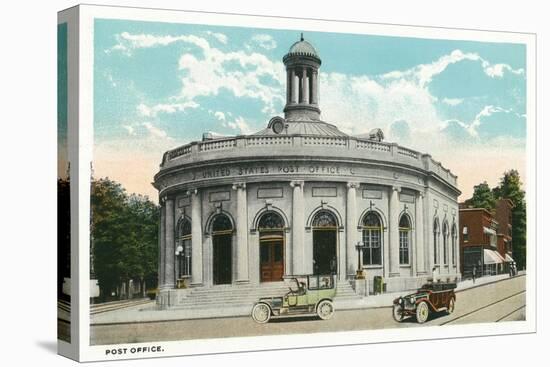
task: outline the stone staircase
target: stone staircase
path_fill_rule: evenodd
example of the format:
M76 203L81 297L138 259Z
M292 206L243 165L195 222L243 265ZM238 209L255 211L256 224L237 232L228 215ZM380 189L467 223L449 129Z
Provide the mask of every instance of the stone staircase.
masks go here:
M221 308L250 307L262 297L281 296L288 292L289 283L285 282L271 282L258 285L247 284L241 285L220 285L212 287L196 288L187 293L185 297L179 300L177 306L171 307L175 309L198 310L209 308ZM349 282L345 281L338 281L335 303L358 300L361 298L354 291Z

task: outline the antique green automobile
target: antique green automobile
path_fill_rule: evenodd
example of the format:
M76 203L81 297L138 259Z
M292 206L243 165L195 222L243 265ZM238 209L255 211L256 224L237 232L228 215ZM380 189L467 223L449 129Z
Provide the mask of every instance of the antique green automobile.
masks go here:
M260 298L258 302L254 304L251 315L254 321L258 323L266 323L273 317L283 317L315 315L324 320L330 319L334 313L333 299L336 293L335 281L333 275L310 275L308 276L291 278L291 285L288 292L283 296L267 297Z

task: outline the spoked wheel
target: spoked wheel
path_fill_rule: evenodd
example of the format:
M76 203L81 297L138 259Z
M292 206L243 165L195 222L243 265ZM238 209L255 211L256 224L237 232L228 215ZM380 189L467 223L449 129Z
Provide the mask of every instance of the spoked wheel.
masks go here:
M430 312L428 304L424 301L422 301L417 305L416 314L416 318L418 323L421 324L427 321Z
M317 314L321 319L326 320L330 319L333 316L334 312L334 307L331 301L327 300L323 300L318 304L317 309Z
M264 303L257 303L253 308L252 313L252 317L254 321L261 324L266 323L270 320L271 315L271 311L269 307L269 306Z
M455 305L455 301L452 297L449 301L449 303L447 308L447 312L448 314L452 314L454 311Z
M400 322L404 319L403 310L402 306L397 304L393 306L392 316L396 322Z

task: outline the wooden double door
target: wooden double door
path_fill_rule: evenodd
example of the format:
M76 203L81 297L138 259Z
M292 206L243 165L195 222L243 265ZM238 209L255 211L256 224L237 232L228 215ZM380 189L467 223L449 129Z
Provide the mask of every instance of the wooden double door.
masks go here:
M261 282L281 281L284 274L284 237L282 236L268 236L270 237L260 239L260 278Z

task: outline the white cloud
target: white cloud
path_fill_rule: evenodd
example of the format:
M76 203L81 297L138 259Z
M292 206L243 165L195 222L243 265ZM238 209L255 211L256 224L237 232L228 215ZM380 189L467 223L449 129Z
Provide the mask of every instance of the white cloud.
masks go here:
M444 103L451 106L456 106L462 103L463 101L463 99L457 98L443 98L442 101Z
M276 48L277 44L275 40L274 40L272 36L265 34L255 34L251 39L254 44L258 46L267 50L271 50Z
M478 132L479 128L482 124L482 119L490 116L496 113L512 114L521 119L525 116L518 113L511 109L506 109L501 107L490 105L486 105L476 116L472 122L468 125L467 129L469 133L473 136L478 137L480 132Z
M220 111L216 111L214 114L214 115L217 119L221 121L225 121L226 119L225 115L224 113Z
M153 137L167 139L172 139L167 135L166 131L154 126L152 123L148 122L141 123Z
M491 65L487 62L484 66L484 70L487 75L493 78L501 78L504 76L504 72L505 70L515 74L518 75L524 74L524 69L514 69L509 65L500 63L498 64Z
M148 106L142 103L137 106L137 109L140 115L147 117L154 117L161 113L165 113L169 114L177 112L182 112L188 109L198 108L199 104L193 101L189 101L181 103L161 104L157 104L152 106Z
M217 95L222 90L228 91L236 97L247 97L261 101L263 105L262 112L271 114L276 112L275 105L284 103L284 88L285 74L284 65L279 61L272 61L262 54L255 52L225 52L219 49L212 47L206 39L194 35L162 36L147 34L131 34L126 31L115 36L119 43L105 52L119 51L131 56L134 49L166 46L176 42L181 42L197 46L201 51L201 55L189 52L182 54L179 60L179 69L183 72L181 94L174 97L187 103L198 97ZM142 115L150 117L161 111L169 113L182 110L178 105L174 104L157 105L156 111L147 106L138 107ZM221 42L228 40L223 34L210 33ZM266 37L259 37L267 45L272 45Z
M165 46L178 42L183 42L191 44L201 48L209 47L208 42L203 38L192 35L169 36L159 36L147 34L131 34L126 31L115 36L118 43L111 48L104 51L108 53L115 51L120 51L131 57L133 49L147 48Z
M132 136L136 135L136 133L134 127L133 127L129 125L123 125L122 127L129 133L127 134Z
M228 40L228 38L225 34L208 31L207 30L207 34L211 35L221 43L223 44L227 44Z
M224 52L208 45L203 48L203 58L198 58L190 53L183 54L180 58L179 63L180 70L184 72L180 97L186 100L192 100L200 96L208 96L217 95L222 90L228 91L236 97L246 97L259 100L264 104L262 112L267 113L275 113L275 103L284 104L284 89L285 71L282 62L274 62L268 59L265 55L257 53L246 53L242 51L234 52ZM265 79L270 80L267 85Z
M249 125L244 119L243 117L239 116L232 122L227 122L227 126L240 132L240 134L249 134L253 133L253 131Z
M427 86L432 80L436 76L442 73L450 65L467 60L470 61L476 61L480 63L485 73L492 78L504 76L504 69L518 75L525 73L523 69L513 69L510 65L504 64L492 64L488 61L484 59L477 53L466 53L457 49L433 62L428 64L421 64L404 71L393 71L382 75L382 79L411 79L416 80L421 87Z
M387 81L375 80L367 76L352 76L336 73L321 73L320 80L321 101L323 120L335 122L343 131L353 134L363 134L376 127L381 128L387 133L391 124L398 120L406 120L412 131L437 131L441 125L434 103L435 99L426 88L420 87L416 82L403 79Z

